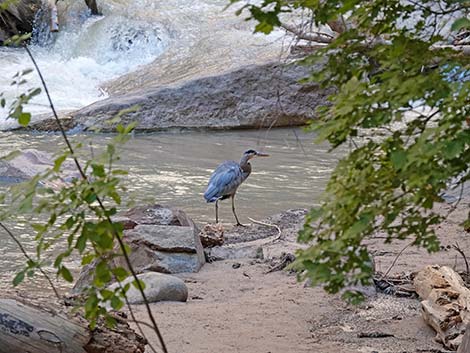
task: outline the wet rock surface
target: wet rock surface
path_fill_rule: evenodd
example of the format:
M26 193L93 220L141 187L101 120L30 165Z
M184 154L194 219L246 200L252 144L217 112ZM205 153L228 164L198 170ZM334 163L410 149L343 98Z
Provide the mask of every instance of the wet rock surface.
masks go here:
M42 173L51 168L54 167L54 156L49 153L33 149L27 149L22 151L12 159L8 160L4 160L0 159L0 182L19 182L31 179L38 174ZM79 178L80 175L72 161L64 161L60 175L60 180L52 180L45 182L48 186L57 187L66 183L70 182L75 178Z
M310 69L296 65L284 65L277 63L249 66L226 74L193 80L175 87L160 86L133 93L112 97L95 103L71 114L67 125L68 129L79 127L85 130L98 127L101 131L113 131L115 127L107 122L121 111L138 105L138 109L127 112L121 116L121 124L137 122L137 131L155 131L173 128L202 129L215 129L253 128L302 125L314 117L315 107L326 104L326 99L329 93L314 83L300 85L299 80L309 75ZM55 126L47 119L32 125L36 130L49 130Z

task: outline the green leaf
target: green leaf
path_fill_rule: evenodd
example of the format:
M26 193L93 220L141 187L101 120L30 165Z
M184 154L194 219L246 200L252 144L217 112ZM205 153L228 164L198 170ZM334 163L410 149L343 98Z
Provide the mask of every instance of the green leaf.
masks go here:
M66 281L71 283L74 280L72 275L70 271L64 266L62 266L60 270L60 274Z
M111 281L112 279L111 273L109 268L105 261L101 261L97 266L95 269L95 275L96 273L95 279L95 281L96 279L98 284L105 284Z
M119 310L124 306L124 302L118 297L117 296L113 296L111 299L111 307L115 310Z
M31 115L32 114L23 112L19 115L18 120L19 124L23 126L24 127L28 126L29 122L30 124L31 116Z
M120 282L127 278L129 276L129 272L123 268L122 267L119 267L112 269L112 271L117 280Z
M470 21L468 18L464 17L462 17L453 22L452 26L451 27L451 31L458 31L462 29L469 28L470 28Z
M25 277L25 273L26 272L22 271L18 273L17 274L13 280L13 286L17 286L21 283L22 283Z
M75 248L78 250L80 254L82 254L86 247L86 244L88 239L86 235L87 234L82 233L78 238L76 243Z
M54 168L52 169L56 172L59 172L61 167L61 166L66 159L67 157L67 155L65 154L55 159L54 164Z
M140 280L134 280L132 283L133 286L138 290L142 289L143 291L146 288L145 283L145 282L139 279ZM139 284L140 284L140 288L139 288Z
M88 254L82 257L82 265L86 265L91 263L96 257L94 254Z
M400 170L405 166L408 160L408 158L407 154L404 150L400 149L391 152L390 157L392 163L395 168L395 169Z

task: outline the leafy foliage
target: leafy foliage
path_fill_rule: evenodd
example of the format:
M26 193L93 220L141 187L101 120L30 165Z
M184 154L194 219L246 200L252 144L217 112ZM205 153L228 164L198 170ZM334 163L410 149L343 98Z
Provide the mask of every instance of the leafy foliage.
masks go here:
M301 273L300 278L310 277L315 284L324 284L327 291L336 293L346 286L369 283L373 270L372 262L365 243L366 238L376 232L386 233L386 242L412 237L415 245L424 247L430 251L437 251L439 246L433 227L445 217L434 210L432 206L442 201L443 192L450 187L459 187L469 179L470 153L470 104L469 58L463 53L448 47L448 42L457 30L469 27L467 2L453 0L420 2L339 0L327 1L298 0L294 1L266 0L260 5L246 5L252 18L263 25L255 30L265 32L266 22L275 26L281 23L283 12L308 11L319 29L338 20L345 26L328 45L302 60L305 65L321 64L321 68L306 79L318 82L324 87L335 86L336 92L329 97L331 105L318 109L318 120L311 124L310 129L317 132L319 141L329 141L333 149L345 144L355 144L355 148L339 162L327 185L325 198L320 208L311 210L297 240L311 244L309 248L299 251L295 266ZM358 299L358 293L346 292L348 299ZM464 225L469 228L470 219Z

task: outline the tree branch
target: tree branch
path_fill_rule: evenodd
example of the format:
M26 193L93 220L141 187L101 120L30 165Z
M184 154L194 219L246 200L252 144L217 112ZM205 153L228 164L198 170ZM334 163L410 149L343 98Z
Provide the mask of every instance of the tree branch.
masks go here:
M113 237L117 240L124 257L126 263L137 285L139 291L142 296L148 316L152 323L154 331L155 331L159 339L163 352L168 353L166 346L153 314L141 283L130 261L124 242L114 228L112 226L112 231ZM27 45L23 45L34 66L40 78L42 85L43 86L49 102L50 107L63 138L64 139L76 166L82 178L89 184L89 181L75 154L64 128L57 114L44 79L37 63ZM106 220L112 225L113 223L109 215L106 214L106 209L102 201L98 195L95 196L100 208L104 211Z
M307 33L296 27L285 23L281 23L281 27L285 29L287 31L293 34L299 39L301 39L313 42L329 44L333 41L335 37L325 33L314 32L312 33Z

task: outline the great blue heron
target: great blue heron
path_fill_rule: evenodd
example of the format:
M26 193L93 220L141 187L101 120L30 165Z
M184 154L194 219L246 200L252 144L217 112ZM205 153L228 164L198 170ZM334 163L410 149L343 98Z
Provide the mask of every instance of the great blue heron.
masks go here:
M234 200L235 194L238 188L247 178L250 174L252 169L249 160L257 156L262 157L266 157L270 155L263 153L250 149L243 153L240 163L233 161L226 161L220 164L213 173L210 178L207 189L203 195L207 202L215 202L216 219L216 223L218 223L218 201L228 198L232 198L232 210L237 222L237 226L242 226L236 214L235 209Z

